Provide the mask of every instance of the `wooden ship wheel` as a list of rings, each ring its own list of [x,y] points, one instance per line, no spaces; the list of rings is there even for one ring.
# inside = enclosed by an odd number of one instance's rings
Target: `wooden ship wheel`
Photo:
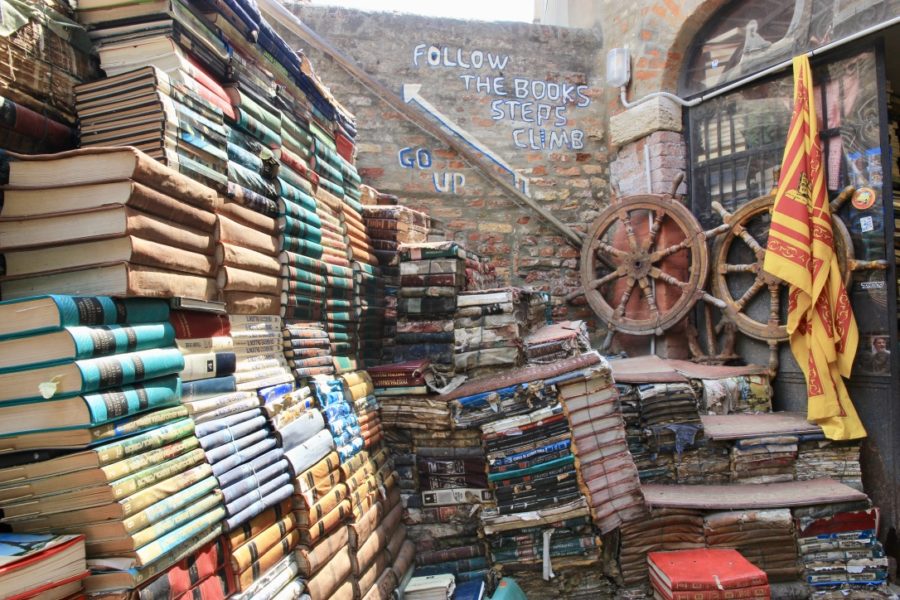
[[[609,334],[603,348],[608,347],[614,332],[636,335],[659,335],[681,321],[700,298],[723,308],[725,304],[704,291],[709,265],[707,239],[730,228],[725,224],[711,231],[703,231],[699,223],[689,210],[671,194],[648,194],[627,197],[605,208],[594,222],[583,244],[581,254],[581,277],[584,293],[591,308],[607,325]]]
[[[723,312],[737,327],[739,331],[755,339],[774,344],[788,339],[785,322],[786,314],[783,306],[786,295],[786,285],[780,279],[765,272],[763,266],[767,232],[775,197],[772,193],[749,201],[731,214],[716,201],[711,205],[729,227],[728,233],[718,238],[714,246],[712,259],[714,265],[711,286],[714,295],[725,303]],[[835,213],[854,194],[854,188],[848,187],[831,203],[835,250],[844,283],[848,284],[854,271],[886,268],[885,261],[857,261],[854,257],[852,241],[847,227]],[[747,307],[758,294],[769,294],[769,307],[765,318],[749,314]],[[731,262],[736,253],[749,258],[739,263]]]

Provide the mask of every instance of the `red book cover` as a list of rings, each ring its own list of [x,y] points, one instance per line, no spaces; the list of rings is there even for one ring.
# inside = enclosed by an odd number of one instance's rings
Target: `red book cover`
[[[863,511],[838,513],[830,517],[815,520],[800,533],[798,537],[812,537],[827,534],[866,530],[878,530],[878,512],[876,508]]]
[[[372,379],[375,387],[379,387],[377,382],[380,381],[402,379],[408,382],[408,385],[418,385],[420,380],[424,384],[423,376],[430,363],[429,358],[378,366],[366,369]]]
[[[194,311],[173,310],[170,314],[170,321],[175,331],[175,339],[189,339],[206,338],[220,336],[228,336],[230,332],[230,325],[227,315]]]
[[[652,571],[649,578],[656,593],[665,600],[753,600],[757,599],[766,600],[771,599],[771,593],[769,585],[753,586],[723,590],[709,590],[675,591],[668,590]]]
[[[207,579],[219,579],[211,577],[224,566],[224,554],[222,542],[222,537],[190,556],[182,560],[156,578],[145,584],[139,590],[139,600],[173,600],[196,588],[200,583]],[[205,598],[214,596],[202,596]]]
[[[81,535],[69,535],[0,533],[0,595],[7,600],[21,600],[40,597],[45,591],[85,578],[89,573],[86,566],[84,545],[85,537]]]
[[[674,591],[717,590],[727,590],[746,587],[768,585],[767,574],[751,563],[738,552],[731,549],[697,549],[668,552],[652,552],[647,555],[650,571],[666,589]]]
[[[224,582],[217,574],[206,578],[190,590],[177,597],[177,600],[223,600],[227,597]]]

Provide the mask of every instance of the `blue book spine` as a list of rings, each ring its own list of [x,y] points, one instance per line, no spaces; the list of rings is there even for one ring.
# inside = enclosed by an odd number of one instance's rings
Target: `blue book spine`
[[[182,383],[182,400],[187,402],[235,392],[236,388],[235,378],[231,375],[223,377],[219,377]]]
[[[314,198],[298,187],[279,177],[280,191],[280,196],[293,205],[293,207],[285,210],[285,214],[297,217],[317,227],[321,227],[321,220],[316,211],[316,202]]]
[[[269,404],[269,403],[279,399],[293,390],[294,386],[290,383],[286,383],[259,389],[258,394],[264,404]]]
[[[181,395],[181,383],[178,377],[173,375],[150,380],[140,384],[105,390],[101,392],[83,395],[83,398],[91,414],[91,421],[94,426],[122,417],[128,416],[150,410],[179,404]]]
[[[230,515],[238,514],[254,502],[265,498],[257,496],[257,493],[263,494],[265,490],[279,487],[290,482],[290,476],[287,470],[287,462],[283,460],[271,465],[247,479],[237,483],[222,491]]]
[[[154,349],[99,358],[76,361],[82,377],[82,392],[90,392],[112,387],[125,385],[180,372],[184,367],[184,358],[176,347],[166,349]]]

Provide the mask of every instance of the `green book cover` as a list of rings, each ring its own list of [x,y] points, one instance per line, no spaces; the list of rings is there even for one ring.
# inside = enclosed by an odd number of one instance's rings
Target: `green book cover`
[[[0,302],[0,312],[7,326],[3,328],[7,333],[0,334],[0,339],[29,335],[58,330],[65,327],[82,326],[127,325],[167,322],[169,317],[169,305],[165,300],[147,299],[115,299],[110,297],[92,296],[83,297],[63,295],[48,295],[24,298]],[[35,312],[43,305],[48,303],[55,306],[56,318],[42,323],[35,323],[29,317],[31,312]]]

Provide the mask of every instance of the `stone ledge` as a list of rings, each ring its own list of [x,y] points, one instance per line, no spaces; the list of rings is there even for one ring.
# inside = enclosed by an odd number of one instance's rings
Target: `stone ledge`
[[[683,127],[681,107],[673,101],[663,97],[657,97],[649,100],[611,117],[609,131],[611,144],[616,147],[620,147],[628,143],[645,137],[656,131],[666,131],[681,132]]]

